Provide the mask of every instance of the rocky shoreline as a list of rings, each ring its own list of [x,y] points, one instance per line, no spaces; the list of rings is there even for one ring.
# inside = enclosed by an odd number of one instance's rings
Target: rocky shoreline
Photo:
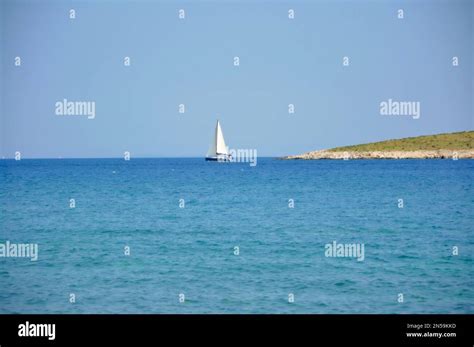
[[[305,160],[335,159],[335,160],[362,159],[457,159],[474,159],[474,149],[467,150],[428,150],[406,151],[343,151],[323,150],[319,150],[291,156],[282,157],[283,160],[294,160],[298,159]]]

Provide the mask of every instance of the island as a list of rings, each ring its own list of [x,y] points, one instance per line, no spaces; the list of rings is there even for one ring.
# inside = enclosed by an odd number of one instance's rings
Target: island
[[[301,159],[306,160],[329,159],[415,159],[474,159],[474,131],[463,131],[465,132],[448,133],[389,140],[378,142],[340,147],[313,151],[297,155],[292,155],[280,158],[287,160]]]

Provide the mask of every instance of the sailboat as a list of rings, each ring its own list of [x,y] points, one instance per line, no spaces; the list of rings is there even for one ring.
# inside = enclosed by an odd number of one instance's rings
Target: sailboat
[[[231,161],[231,156],[225,143],[223,133],[220,124],[219,119],[216,125],[214,137],[213,138],[205,159],[208,161]]]

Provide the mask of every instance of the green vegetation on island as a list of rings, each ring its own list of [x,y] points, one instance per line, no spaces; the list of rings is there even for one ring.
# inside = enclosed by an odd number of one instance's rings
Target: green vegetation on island
[[[362,152],[385,151],[424,151],[447,150],[470,150],[474,148],[474,131],[466,131],[462,132],[450,133],[405,138],[364,144],[347,146],[330,149],[327,151],[334,152],[342,152],[346,151],[351,152]]]

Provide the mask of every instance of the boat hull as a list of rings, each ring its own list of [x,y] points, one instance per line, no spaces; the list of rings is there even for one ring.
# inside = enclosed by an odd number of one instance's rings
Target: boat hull
[[[220,156],[222,157],[205,157],[205,160],[208,161],[226,162],[230,162],[231,161],[231,157],[230,156],[228,157],[224,157]]]

